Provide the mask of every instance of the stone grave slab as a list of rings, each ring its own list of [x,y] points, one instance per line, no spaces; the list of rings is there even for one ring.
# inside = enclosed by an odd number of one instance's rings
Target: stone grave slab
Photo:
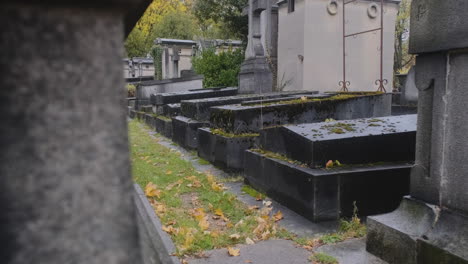
[[[170,118],[163,116],[156,116],[155,119],[154,124],[156,132],[168,138],[172,138],[172,121]]]
[[[206,122],[201,122],[185,117],[181,116],[177,116],[172,118],[172,129],[173,131],[172,136],[172,140],[176,143],[185,148],[190,149],[197,149],[198,145],[198,135],[197,130],[201,127],[207,126],[210,124]]]
[[[181,111],[182,115],[190,118],[202,121],[209,121],[211,111],[210,108],[214,106],[218,106],[234,104],[238,104],[249,101],[254,100],[277,98],[290,96],[303,94],[308,95],[312,94],[316,94],[319,92],[295,91],[291,91],[287,92],[271,93],[262,94],[242,95],[222,97],[208,98],[201,99],[187,100],[181,101]]]
[[[202,158],[226,170],[238,172],[243,170],[244,166],[244,160],[245,150],[253,147],[258,134],[230,134],[222,133],[210,128],[198,128],[198,155]]]
[[[218,88],[202,89],[192,90],[185,92],[171,93],[151,94],[151,104],[158,106],[169,104],[179,103],[183,100],[197,99],[204,98],[218,97],[227,96],[232,96],[237,94],[238,89],[234,87],[227,88]]]
[[[344,164],[354,164],[388,162],[414,162],[415,156],[417,115],[405,115],[397,116],[338,121],[282,126],[265,129],[260,131],[260,144],[263,149],[284,155],[292,159],[306,164],[311,167],[324,166],[328,160],[338,160]]]
[[[332,220],[352,216],[355,202],[361,216],[374,214],[378,212],[389,212],[397,208],[403,196],[409,194],[409,175],[412,164],[385,164],[374,166],[350,167],[331,169],[312,169],[300,164],[295,164],[290,161],[276,158],[249,149],[245,154],[245,166],[244,171],[246,181],[254,187],[266,193],[270,197],[314,222]]]
[[[387,116],[391,115],[391,94],[373,93],[368,93],[364,92],[360,93],[343,93],[327,98],[320,98],[303,100],[299,99],[288,101],[257,105],[232,105],[213,107],[210,120],[214,127],[223,129],[228,132],[242,133],[257,132],[263,128],[287,124],[291,124],[321,122],[328,118],[339,120],[373,117]]]

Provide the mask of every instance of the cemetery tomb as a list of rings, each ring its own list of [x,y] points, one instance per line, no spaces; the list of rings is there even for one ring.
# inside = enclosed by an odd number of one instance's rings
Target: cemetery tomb
[[[217,166],[221,167],[228,171],[233,171],[238,172],[243,170],[244,166],[244,160],[245,150],[246,150],[254,146],[255,141],[259,134],[252,133],[248,134],[232,134],[226,133],[218,129],[204,128],[198,128],[198,156],[212,163]]]
[[[292,125],[282,128],[274,128],[261,131],[260,148],[246,151],[244,169],[246,181],[254,187],[265,192],[271,197],[313,221],[334,220],[352,215],[356,204],[360,216],[393,211],[397,208],[403,196],[409,194],[409,177],[415,153],[416,115],[381,118],[381,126],[375,126],[375,118],[346,121],[338,121],[309,124]],[[348,126],[354,129],[343,129]]]
[[[216,88],[191,90],[186,92],[170,93],[152,94],[150,100],[152,105],[159,106],[168,104],[172,104],[179,103],[183,100],[197,99],[204,98],[218,97],[227,96],[232,96],[237,94],[238,89],[234,87],[230,87],[228,88]]]
[[[247,96],[218,97],[199,100],[194,100],[182,101],[181,105],[190,105],[189,107],[183,106],[183,112],[188,116],[181,116],[181,118],[177,118],[177,129],[174,124],[174,134],[181,134],[177,137],[178,143],[182,146],[189,146],[190,149],[197,149],[198,146],[197,141],[197,129],[201,127],[206,127],[210,125],[208,119],[203,117],[205,117],[209,115],[211,111],[210,106],[228,103],[232,103],[234,101],[239,102],[243,102],[246,100],[264,98],[263,96]],[[276,93],[266,94],[267,98],[277,97],[277,100],[283,100],[298,99],[302,96],[313,96],[316,92],[292,92],[287,92],[283,93]],[[194,119],[189,117],[194,115],[194,113],[202,117],[201,120]],[[184,142],[185,139],[189,140],[191,142]],[[195,105],[191,103],[195,101]],[[192,114],[189,113],[193,110]]]
[[[220,106],[224,105],[237,104],[248,101],[265,99],[280,98],[297,95],[307,95],[316,94],[319,92],[295,91],[289,92],[268,93],[262,94],[242,95],[210,98],[187,100],[181,101],[181,114],[184,116],[201,121],[209,121],[210,116],[211,112],[210,108],[214,106]]]
[[[198,137],[197,132],[198,128],[207,126],[210,124],[207,122],[201,122],[182,116],[172,117],[172,140],[176,143],[185,148],[190,149],[197,149],[198,145]]]
[[[301,124],[292,126],[281,126],[260,130],[260,142],[265,149],[291,158],[312,167],[322,166],[329,160],[338,160],[343,163],[351,164],[375,163],[380,161],[397,162],[413,162],[415,154],[414,150],[415,134],[414,130],[416,123],[417,115],[405,115],[401,116],[338,121],[334,122]]]
[[[290,100],[268,103],[251,104],[248,102],[241,104],[213,107],[210,120],[215,128],[219,128],[231,133],[256,133],[262,128],[287,124],[292,124],[318,122],[331,118],[338,120],[342,120],[371,117],[388,116],[391,114],[391,94],[380,93],[376,92],[350,92],[346,93],[338,93],[323,95],[324,94],[311,95],[306,97]]]

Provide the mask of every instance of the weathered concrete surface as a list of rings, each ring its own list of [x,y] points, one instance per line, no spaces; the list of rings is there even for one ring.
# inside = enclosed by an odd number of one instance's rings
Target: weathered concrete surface
[[[332,245],[328,245],[320,247],[315,252],[321,252],[336,258],[340,264],[384,264],[388,263],[384,261],[367,252],[365,246],[365,239],[353,239],[351,240]],[[405,262],[400,262],[402,264]]]
[[[125,10],[140,1],[106,1],[97,3],[89,1],[27,1],[3,1],[0,5],[0,60],[1,86],[9,89],[0,89],[0,109],[2,113],[2,124],[0,128],[0,211],[0,259],[7,264],[77,263],[103,264],[141,263],[129,162],[124,83],[122,78],[121,59],[123,48],[124,29],[123,21]]]
[[[411,31],[409,46],[409,51],[414,54],[427,53],[468,47],[468,21],[465,14],[468,12],[468,2],[464,0],[446,0],[442,1],[436,0],[416,0],[412,2],[411,17]]]
[[[240,249],[240,256],[234,257],[229,256],[226,249],[219,249],[206,252],[208,258],[194,259],[188,259],[189,264],[237,264],[244,263],[267,264],[310,264],[308,258],[311,254],[310,252],[294,245],[294,242],[286,240],[269,240],[260,242],[254,245],[240,245],[235,248]]]

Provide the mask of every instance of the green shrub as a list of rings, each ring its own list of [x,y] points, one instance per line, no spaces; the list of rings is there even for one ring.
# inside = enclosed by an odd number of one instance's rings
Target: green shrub
[[[131,84],[127,84],[126,86],[127,90],[127,97],[135,97],[136,93],[136,89],[135,85]]]
[[[225,86],[227,87],[238,86],[238,75],[240,71],[240,66],[244,59],[244,53],[242,49],[238,49],[234,50],[230,49],[226,51],[216,54],[215,49],[208,49],[192,59],[192,64],[195,71],[198,74],[204,75],[204,81],[203,85],[205,88],[210,87],[220,87]]]

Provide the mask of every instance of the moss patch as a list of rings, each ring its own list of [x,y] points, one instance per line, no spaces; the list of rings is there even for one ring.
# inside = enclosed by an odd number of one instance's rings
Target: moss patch
[[[324,253],[315,253],[308,259],[313,262],[311,263],[318,264],[337,264],[339,263],[337,259]]]
[[[315,102],[336,101],[345,100],[358,97],[367,96],[371,96],[383,94],[382,92],[341,92],[334,95],[333,96],[326,98],[307,98],[307,97],[296,99],[280,101],[276,102],[255,104],[254,106],[263,105],[263,106],[267,106],[281,104],[302,104],[311,102]]]
[[[242,191],[243,192],[257,199],[262,200],[266,198],[266,194],[263,193],[256,190],[250,186],[248,185],[243,185],[241,189]]]
[[[229,138],[234,138],[253,137],[257,137],[261,135],[258,133],[242,133],[238,134],[226,132],[225,130],[218,128],[216,129],[211,129],[211,133],[215,135],[218,135]]]
[[[303,167],[307,167],[307,164],[305,164],[299,161],[290,159],[285,156],[281,154],[265,150],[261,149],[251,149],[251,151],[264,155],[266,157],[275,159],[287,162],[288,163],[296,165]]]
[[[325,125],[320,128],[328,130],[330,134],[334,133],[335,134],[343,134],[347,132],[351,132],[356,131],[355,126],[355,124],[341,123],[342,122],[334,124],[326,125]]]

